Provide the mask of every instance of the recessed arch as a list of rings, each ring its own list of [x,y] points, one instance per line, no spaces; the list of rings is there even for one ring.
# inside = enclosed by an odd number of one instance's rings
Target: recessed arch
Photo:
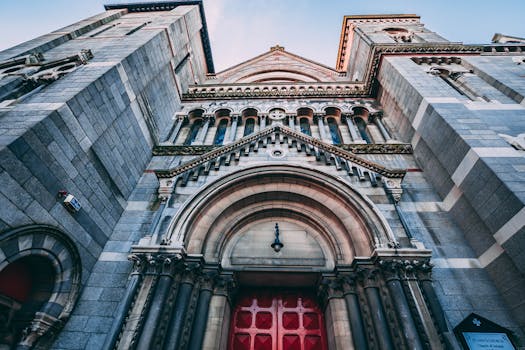
[[[78,298],[81,280],[81,273],[80,256],[76,247],[69,237],[54,227],[45,225],[31,225],[3,232],[0,242],[0,272],[8,272],[11,267],[29,266],[32,270],[37,263],[39,265],[43,276],[27,276],[44,289],[36,293],[30,292],[31,297],[25,302],[33,302],[38,301],[36,308],[31,311],[33,315],[30,324],[30,332],[24,334],[21,339],[17,339],[18,345],[30,348],[38,346],[39,342],[48,342],[56,333],[48,331],[52,329],[59,329],[67,321]]]
[[[349,184],[333,176],[312,169],[281,164],[283,165],[260,165],[241,170],[226,176],[208,185],[188,200],[181,209],[168,230],[168,238],[171,244],[184,244],[189,254],[203,254],[206,261],[211,263],[223,260],[230,240],[240,231],[250,223],[258,220],[258,214],[271,211],[276,218],[294,218],[304,217],[305,227],[314,232],[313,237],[317,240],[325,255],[333,259],[332,264],[350,264],[355,257],[370,257],[376,247],[385,246],[393,240],[393,234],[379,211],[369,199],[362,195]]]
[[[295,82],[320,82],[319,78],[313,74],[309,74],[303,71],[290,69],[262,69],[251,73],[247,74],[241,76],[236,79],[235,83],[243,83],[266,82],[292,81]]]

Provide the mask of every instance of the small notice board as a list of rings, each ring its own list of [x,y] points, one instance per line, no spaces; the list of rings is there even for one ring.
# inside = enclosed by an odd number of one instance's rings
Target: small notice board
[[[506,328],[502,327],[491,321],[476,314],[472,313],[456,327],[454,329],[455,334],[459,339],[462,345],[465,350],[515,350],[518,348],[514,345],[512,332]]]

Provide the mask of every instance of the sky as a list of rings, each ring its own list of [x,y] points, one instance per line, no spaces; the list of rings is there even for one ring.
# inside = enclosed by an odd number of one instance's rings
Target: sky
[[[343,15],[408,13],[420,15],[425,26],[450,40],[468,43],[489,43],[494,33],[498,32],[515,36],[525,37],[525,0],[502,0],[496,1],[480,0],[353,0],[204,0],[204,5],[216,71],[220,71],[265,52],[272,46],[279,44],[289,51],[331,67],[335,66]],[[0,51],[38,36],[47,33],[103,11],[103,4],[117,1],[107,0],[90,0],[86,1],[64,0],[0,0]]]

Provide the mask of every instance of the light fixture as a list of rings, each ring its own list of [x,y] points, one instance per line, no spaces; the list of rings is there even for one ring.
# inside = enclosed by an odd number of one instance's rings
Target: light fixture
[[[277,222],[275,225],[275,237],[274,241],[271,245],[275,252],[278,252],[283,248],[284,244],[280,242],[279,237],[279,227]]]

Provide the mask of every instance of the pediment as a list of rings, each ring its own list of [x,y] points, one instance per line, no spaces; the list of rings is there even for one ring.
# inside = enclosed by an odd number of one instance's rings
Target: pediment
[[[257,152],[271,144],[280,144],[296,148],[307,156],[315,156],[317,160],[323,161],[328,165],[334,166],[338,170],[344,169],[351,175],[357,176],[362,180],[369,180],[372,186],[377,186],[378,178],[384,177],[392,182],[400,183],[406,173],[406,169],[390,169],[355,154],[293,130],[285,126],[279,124],[268,127],[254,134],[245,137],[235,142],[210,151],[198,156],[171,169],[163,169],[155,170],[156,175],[159,179],[164,190],[159,189],[159,193],[166,191],[171,193],[171,188],[179,184],[183,186],[190,180],[197,180],[200,175],[206,175],[212,170],[219,170],[221,166],[229,166],[232,161],[237,161],[242,157],[250,156],[251,152]]]
[[[218,73],[211,79],[207,83],[233,84],[274,83],[318,82],[330,82],[341,81],[345,74],[323,65],[294,54],[285,51],[283,47],[277,45],[271,48],[270,51],[244,62]]]

